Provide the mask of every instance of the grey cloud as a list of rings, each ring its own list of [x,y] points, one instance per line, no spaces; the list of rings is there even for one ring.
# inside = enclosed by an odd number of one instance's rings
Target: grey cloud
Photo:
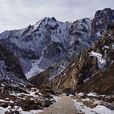
[[[21,28],[26,26],[29,24],[33,24],[40,19],[46,16],[52,17],[53,16],[57,18],[58,20],[63,21],[73,21],[80,18],[86,17],[90,17],[94,16],[95,11],[101,9],[108,7],[113,8],[114,8],[114,0],[0,0],[0,32],[6,30],[6,29],[10,29]]]

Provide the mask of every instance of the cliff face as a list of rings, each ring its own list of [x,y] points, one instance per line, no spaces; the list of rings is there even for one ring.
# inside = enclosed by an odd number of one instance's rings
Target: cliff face
[[[106,28],[108,24],[109,25],[112,24],[114,19],[114,13],[113,15],[114,11],[114,10],[111,10],[110,8],[106,8],[103,10],[98,10],[96,13],[92,23],[92,28],[94,29],[91,31],[99,34],[102,34]]]
[[[4,44],[0,42],[0,83],[9,84],[24,85],[28,84],[27,83],[26,78],[21,67],[19,62],[16,56],[8,50]]]
[[[97,56],[93,55],[97,60],[97,64],[98,70],[95,71],[95,73],[93,72],[90,79],[86,82],[81,85],[80,84],[78,88],[77,86],[77,91],[86,91],[84,92],[94,91],[101,94],[109,94],[114,92],[114,79],[113,75],[114,67],[114,55],[113,57],[114,51],[114,25],[110,26],[108,26],[108,30],[106,31],[102,37],[102,39],[96,44],[95,45],[91,50],[95,52],[100,53],[102,55],[100,59],[98,56],[97,54]],[[91,67],[90,68],[91,70]]]

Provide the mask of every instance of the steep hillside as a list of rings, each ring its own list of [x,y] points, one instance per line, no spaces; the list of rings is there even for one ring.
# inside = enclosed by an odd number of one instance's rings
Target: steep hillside
[[[114,55],[113,57],[114,51],[114,25],[109,25],[103,35],[101,39],[90,48],[86,50],[82,53],[75,59],[72,62],[62,73],[51,81],[50,86],[54,87],[56,89],[66,90],[69,89],[73,89],[79,92],[96,92],[100,94],[110,94],[114,92],[114,79],[113,75],[114,67]]]
[[[11,85],[9,84],[23,85],[23,86],[27,84],[28,83],[22,69],[18,60],[17,57],[6,48],[4,44],[3,46],[3,43],[0,42],[0,83],[3,84],[7,84]]]
[[[108,27],[111,28],[107,25],[112,25],[112,24],[114,20],[113,10],[107,8],[103,10],[101,10],[96,12],[94,19],[90,22],[89,19],[85,19],[79,20],[75,22],[72,24],[69,33],[70,31],[70,37],[69,35],[70,40],[69,45],[70,43],[69,54],[70,58],[66,63],[66,61],[59,65],[64,66],[60,69],[64,69],[57,73],[53,73],[53,71],[56,71],[58,67],[58,63],[46,69],[46,71],[42,72],[37,75],[35,75],[31,78],[30,79],[31,82],[39,85],[44,84],[43,85],[50,83],[53,83],[53,78],[55,79],[54,81],[54,85],[56,85],[56,88],[61,88],[59,89],[67,88],[71,88],[75,89],[78,82],[78,84],[84,83],[82,82],[89,79],[87,77],[91,76],[91,75],[96,73],[99,69],[99,68],[102,69],[105,67],[105,62],[107,62],[103,59],[101,59],[103,55],[97,54],[100,59],[98,67],[97,64],[97,58],[95,58],[91,56],[89,58],[88,54],[88,50],[90,50],[86,48],[88,48],[95,44],[99,42],[99,40],[104,32]],[[91,55],[96,55],[96,53],[93,51]],[[79,77],[79,79],[78,81],[73,77]],[[77,58],[77,57],[79,53],[79,58]],[[77,66],[74,65],[76,64],[77,62]],[[100,46],[104,46],[103,44]],[[101,15],[102,13],[102,17]],[[99,22],[100,20],[100,24]],[[83,52],[84,50],[84,54]],[[82,53],[81,55],[80,53]],[[76,61],[76,63],[74,62]],[[44,75],[45,73],[45,77]],[[40,84],[39,83],[40,80],[40,83]],[[90,24],[87,24],[88,23]],[[71,55],[73,56],[70,56]],[[67,64],[64,64],[65,63]],[[78,76],[79,75],[81,76]],[[53,84],[52,85],[53,87]]]
[[[86,80],[88,81],[78,86],[77,91],[86,91],[84,92],[94,91],[101,94],[109,94],[114,93],[114,79],[113,75],[114,67],[114,55],[113,57],[114,51],[114,23],[111,27],[111,25],[108,26],[108,31],[105,33],[104,34],[101,40],[91,49],[91,53],[90,53],[91,55],[92,56],[97,59],[97,64],[98,70],[96,70],[96,72],[91,74],[91,76],[90,80]],[[90,52],[90,50],[88,51]]]
[[[8,47],[18,58],[20,62],[24,72],[28,78],[34,75],[46,70],[49,67],[59,63],[61,65],[57,67],[59,68],[60,66],[61,70],[62,71],[66,66],[66,60],[68,63],[72,56],[77,55],[81,52],[86,48],[90,47],[93,41],[93,39],[91,39],[91,24],[92,20],[88,18],[78,20],[72,23],[66,22],[61,22],[57,21],[54,17],[50,18],[47,18],[47,17],[39,21],[34,25],[30,25],[27,27],[23,29],[19,30],[6,31],[1,34],[0,36],[1,42],[5,43]],[[62,69],[61,66],[63,64],[65,64],[65,67],[64,65]],[[58,75],[59,71],[56,71]]]

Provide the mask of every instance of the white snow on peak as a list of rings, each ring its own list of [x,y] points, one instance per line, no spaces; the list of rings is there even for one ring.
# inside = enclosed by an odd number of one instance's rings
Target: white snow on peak
[[[35,31],[37,28],[43,20],[42,18],[41,21],[40,19],[37,23],[36,21],[36,24],[33,25]]]
[[[102,54],[92,51],[90,54],[90,56],[93,56],[97,58],[98,63],[98,67],[101,69],[103,69],[105,67],[106,63],[106,59],[104,58],[103,58]]]

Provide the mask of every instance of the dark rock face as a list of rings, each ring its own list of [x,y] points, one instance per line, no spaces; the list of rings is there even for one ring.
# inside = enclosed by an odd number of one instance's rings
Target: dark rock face
[[[64,47],[62,43],[54,42],[53,42],[48,46],[46,47],[43,53],[42,61],[41,61],[39,66],[44,69],[48,68],[45,66],[49,66],[49,68],[52,63],[52,66],[55,61],[58,63],[62,60],[65,60],[63,59],[67,60],[68,58],[67,52]]]
[[[29,81],[33,84],[37,85],[38,86],[43,86],[41,85],[51,82],[49,80],[49,76],[51,68],[48,68],[48,69],[41,73],[39,73],[39,74],[34,76],[29,79]]]
[[[21,67],[19,62],[16,56],[5,47],[6,46],[1,43],[0,44],[0,83],[3,83],[16,84],[22,85],[27,83],[26,78]]]
[[[113,10],[109,8],[105,8],[104,10],[98,10],[96,13],[92,23],[92,28],[94,29],[92,29],[94,33],[97,33],[98,32],[102,34],[106,28],[107,26],[108,25],[112,23],[113,23],[114,17],[114,10]]]
[[[92,49],[93,50],[97,52],[102,54],[102,58],[105,58],[106,61],[104,69],[99,69],[93,74],[91,76],[90,80],[89,80],[84,84],[83,84],[76,89],[79,91],[86,91],[86,92],[90,91],[94,91],[100,94],[109,94],[114,93],[114,79],[113,75],[114,67],[114,55],[113,57],[114,50],[113,46],[114,42],[114,29],[110,28],[111,29],[106,32],[105,33],[102,38]],[[97,63],[98,65],[98,62]]]
[[[23,71],[22,71],[22,68],[21,68],[20,64],[17,58],[14,56],[13,53],[10,52],[8,49],[5,48],[6,47],[0,44],[0,54],[1,56],[0,57],[1,60],[4,60],[5,64],[7,65],[7,71],[11,71],[14,72],[15,74],[20,75],[20,78],[22,78],[22,79],[25,78]],[[21,77],[22,76],[22,77]]]

